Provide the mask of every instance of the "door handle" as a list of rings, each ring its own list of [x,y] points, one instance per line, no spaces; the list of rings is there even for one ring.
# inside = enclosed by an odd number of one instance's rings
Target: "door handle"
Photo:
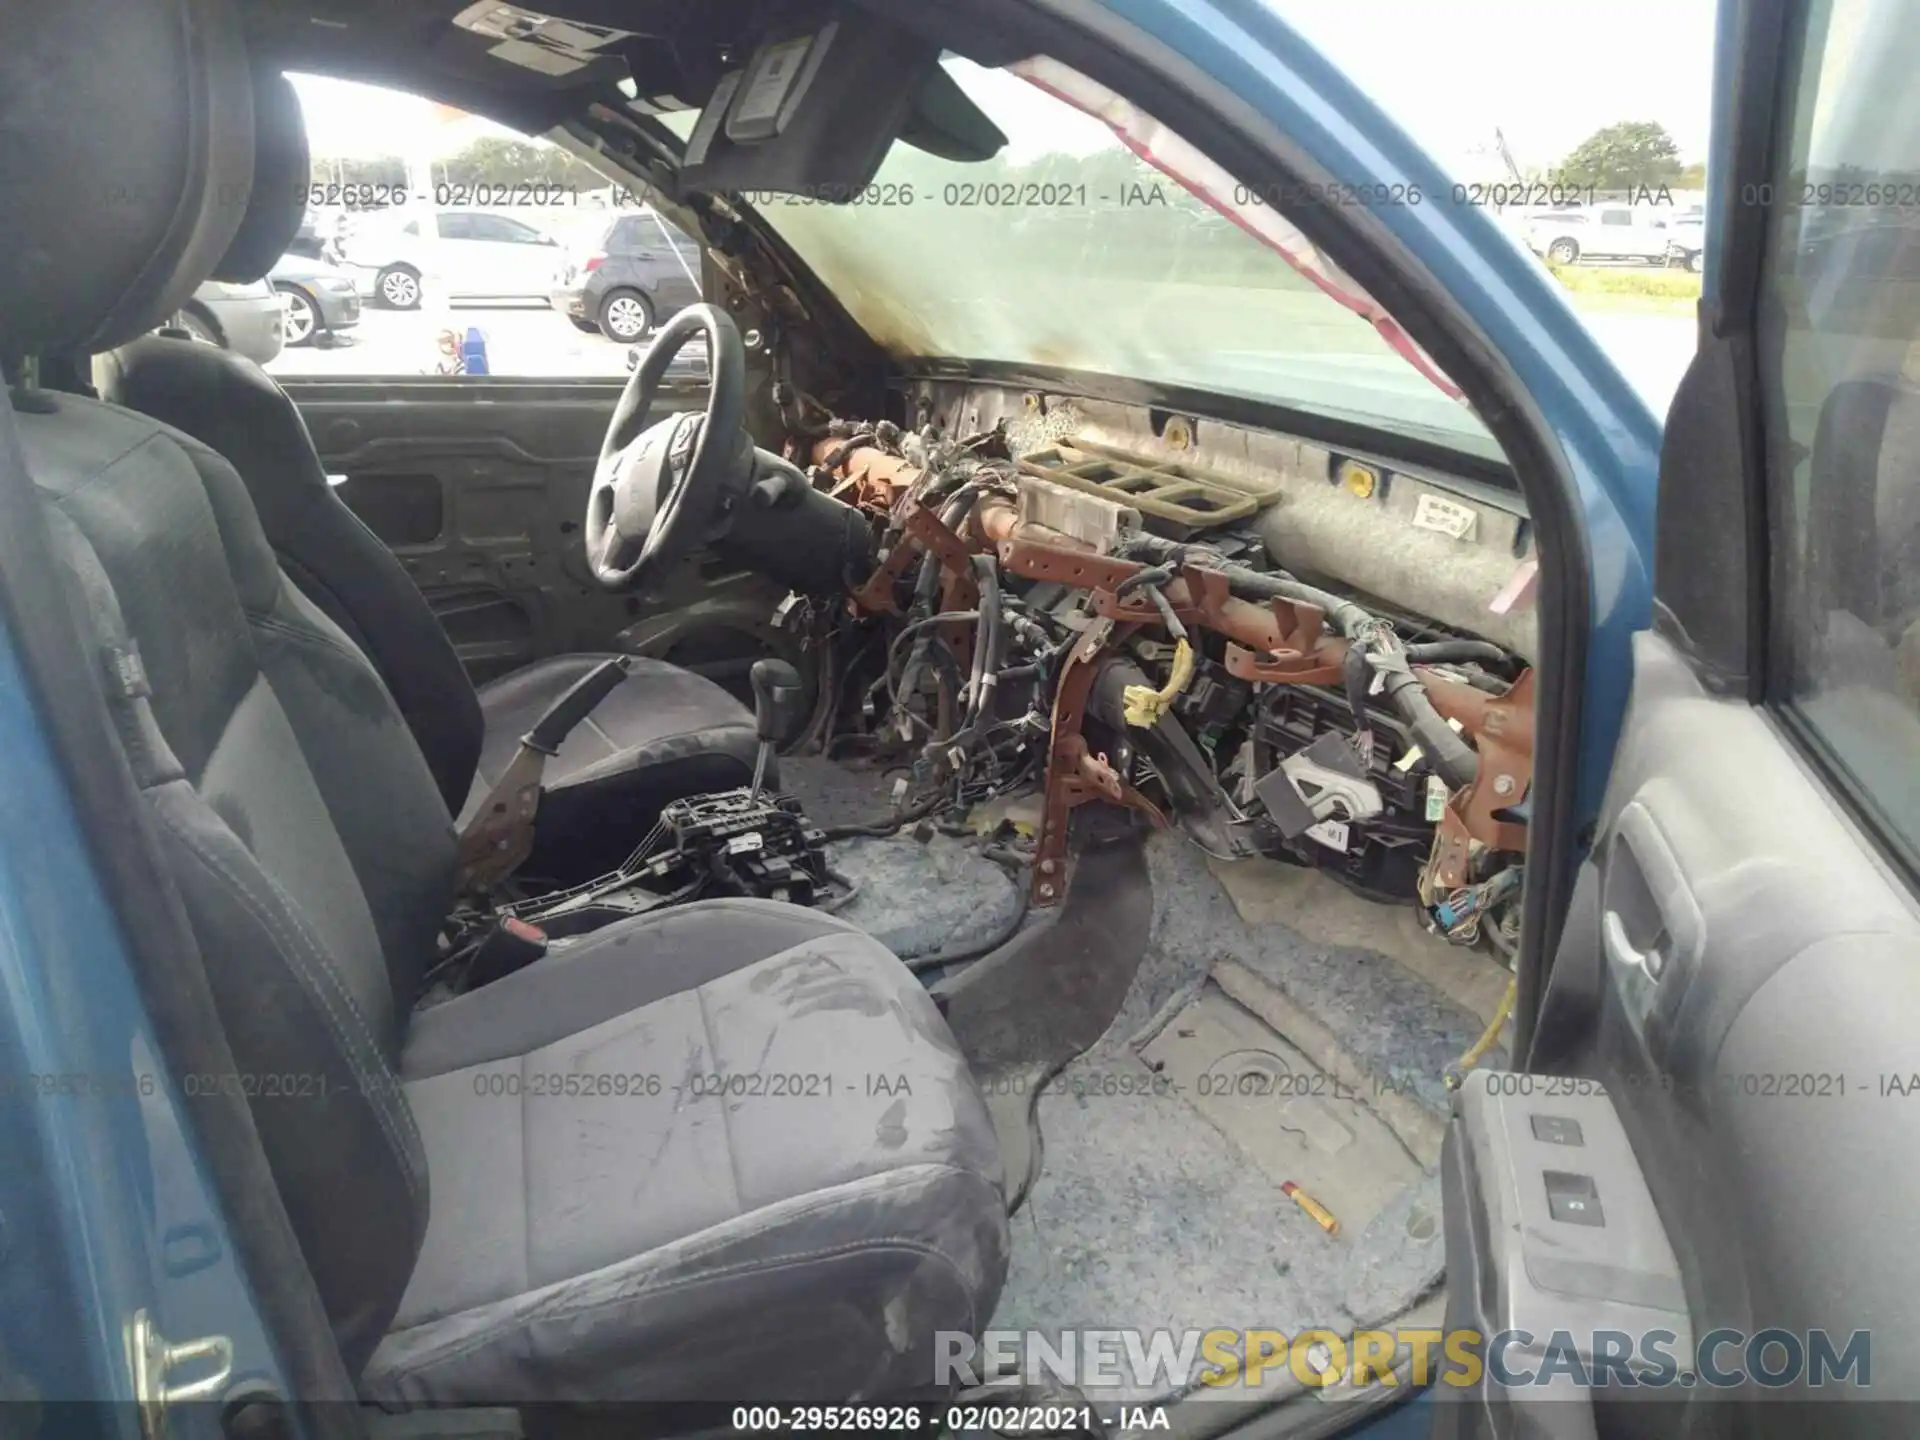
[[[1642,970],[1651,980],[1658,981],[1665,972],[1667,959],[1663,946],[1667,942],[1664,933],[1645,949],[1634,946],[1628,936],[1625,923],[1616,911],[1609,909],[1602,916],[1602,937],[1607,955],[1616,965]]]
[[[1653,989],[1683,987],[1698,962],[1705,936],[1704,918],[1676,854],[1651,810],[1637,800],[1627,803],[1617,819],[1607,852],[1602,901],[1601,940],[1611,967],[1630,976],[1643,976],[1646,984],[1628,984],[1629,1008],[1642,1022],[1653,1005]]]

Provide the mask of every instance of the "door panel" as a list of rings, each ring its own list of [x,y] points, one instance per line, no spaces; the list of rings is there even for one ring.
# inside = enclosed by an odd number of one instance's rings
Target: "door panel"
[[[1504,1434],[1522,1410],[1541,1433],[1636,1434],[1608,1405],[1635,1398],[1663,1403],[1658,1433],[1821,1435],[1908,1434],[1920,1393],[1920,1344],[1906,1320],[1920,1272],[1911,1243],[1911,1198],[1920,1192],[1920,922],[1910,878],[1891,866],[1773,715],[1740,699],[1713,694],[1669,638],[1646,632],[1635,639],[1635,688],[1599,837],[1581,872],[1524,1077],[1473,1077],[1446,1142],[1451,1327],[1566,1334],[1595,1372],[1596,1330],[1674,1334],[1682,1388],[1594,1398],[1576,1386],[1522,1385],[1491,1406],[1439,1405],[1435,1435]],[[1560,1117],[1599,1105],[1603,1116],[1581,1115],[1586,1146],[1527,1154],[1485,1139],[1490,1105]],[[1610,1238],[1524,1211],[1570,1173],[1591,1178]],[[1781,1385],[1754,1382],[1746,1344],[1771,1329],[1806,1347],[1797,1372],[1774,1350]],[[1615,1259],[1563,1284],[1515,1284],[1578,1258],[1579,1244],[1598,1239]],[[1629,1261],[1650,1250],[1668,1257],[1685,1311],[1657,1323],[1620,1317],[1627,1304],[1658,1312],[1670,1283],[1660,1266]],[[1592,1142],[1617,1118],[1633,1161],[1614,1165]],[[1810,1382],[1817,1335],[1837,1359],[1822,1390]],[[1659,1220],[1650,1241],[1628,1232],[1643,1194]],[[1704,1377],[1695,1346],[1719,1332],[1732,1337],[1710,1352],[1719,1374]],[[1539,1354],[1509,1352],[1513,1372],[1541,1374]],[[1517,1205],[1525,1222],[1501,1226],[1502,1205]],[[1727,1401],[1770,1401],[1732,1418]]]
[[[593,468],[622,381],[532,382],[473,378],[453,380],[289,381],[285,387],[305,418],[327,474],[342,477],[341,496],[395,552],[450,631],[462,660],[478,682],[547,654],[611,646],[618,631],[643,613],[640,598],[607,593],[593,581],[584,561],[580,525]],[[705,398],[681,392],[662,396],[663,409],[691,408]]]
[[[1884,1094],[1888,1076],[1920,1069],[1920,922],[1910,890],[1881,863],[1817,772],[1796,756],[1772,718],[1741,700],[1710,697],[1668,640],[1645,634],[1636,643],[1636,693],[1607,809],[1612,821],[1581,884],[1598,890],[1598,926],[1566,941],[1598,951],[1605,980],[1593,1044],[1564,1058],[1564,1067],[1607,1083],[1679,1255],[1695,1329],[1872,1331],[1875,1388],[1891,1399],[1902,1378],[1920,1376],[1912,1330],[1897,1323],[1910,1305],[1912,1266],[1893,1261],[1881,1241],[1907,1228],[1905,1198],[1920,1192],[1920,1110]]]
[[[284,387],[304,416],[322,461],[343,499],[396,554],[439,618],[476,684],[556,653],[618,650],[660,658],[707,675],[751,704],[746,672],[753,659],[771,652],[804,662],[770,620],[785,591],[702,550],[691,555],[641,593],[611,594],[593,580],[585,562],[581,524],[594,464],[623,381],[534,381],[473,377],[422,379],[287,381]],[[705,406],[705,383],[671,378],[660,391],[651,420]]]
[[[1920,172],[1920,110],[1878,107],[1872,98],[1920,60],[1920,12],[1898,0],[1837,0],[1814,6],[1726,0],[1712,153],[1714,252],[1702,306],[1703,345],[1669,412],[1659,483],[1655,629],[1635,637],[1632,696],[1597,829],[1545,985],[1525,1065],[1498,1095],[1550,1096],[1549,1076],[1598,1081],[1633,1154],[1625,1173],[1598,1176],[1598,1204],[1645,1189],[1665,1235],[1691,1336],[1727,1342],[1678,1356],[1696,1383],[1656,1390],[1660,1434],[1914,1434],[1920,1411],[1920,1341],[1905,1320],[1920,1283],[1910,1212],[1920,1189],[1920,483],[1920,301],[1896,256],[1920,253],[1910,212],[1864,217],[1850,196]],[[1540,1156],[1500,1148],[1504,1113],[1473,1080],[1449,1134],[1449,1273],[1465,1319],[1497,1329],[1514,1313],[1533,1247],[1593,1238],[1511,1220],[1510,1197],[1540,1187]],[[1508,1391],[1497,1406],[1449,1406],[1445,1433],[1483,1435],[1538,1421],[1539,1389]],[[1612,1408],[1586,1392],[1556,1413],[1601,1436],[1630,1432],[1614,1391]],[[1566,1291],[1557,1309],[1581,1351],[1580,1310]],[[1602,1288],[1648,1279],[1623,1262]],[[1552,1157],[1570,1172],[1588,1161],[1573,1147]],[[1868,232],[1882,245],[1833,243]]]

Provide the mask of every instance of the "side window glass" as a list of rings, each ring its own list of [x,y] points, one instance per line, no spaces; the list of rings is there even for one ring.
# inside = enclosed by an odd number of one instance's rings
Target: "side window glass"
[[[495,233],[486,234],[484,238],[498,240],[513,244],[528,245],[542,244],[544,240],[543,234],[532,226],[510,218],[497,216],[483,217]]]
[[[272,281],[288,311],[287,342],[266,368],[278,378],[477,376],[623,380],[630,353],[658,323],[700,299],[700,251],[690,243],[682,265],[666,247],[645,194],[615,183],[560,148],[475,116],[398,91],[325,77],[294,75],[310,139],[309,211],[295,248],[275,267]],[[626,263],[605,243],[615,223],[641,225],[639,246],[660,253],[643,268]]]
[[[1920,856],[1920,282],[1920,107],[1884,104],[1887,95],[1908,95],[1920,52],[1920,12],[1895,0],[1837,0],[1811,7],[1779,133],[1788,138],[1771,181],[1743,199],[1770,210],[1759,349],[1767,428],[1771,529],[1776,545],[1771,655],[1775,696],[1894,846]]]

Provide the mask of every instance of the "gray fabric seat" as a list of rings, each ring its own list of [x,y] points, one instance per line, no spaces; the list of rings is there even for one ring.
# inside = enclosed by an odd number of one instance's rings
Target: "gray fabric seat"
[[[373,660],[424,754],[450,812],[461,815],[477,805],[534,721],[603,655],[566,655],[538,662],[474,689],[436,615],[396,556],[353,513],[329,484],[305,423],[281,387],[252,361],[215,346],[145,334],[99,357],[94,371],[103,398],[152,416],[207,443],[232,463],[247,486],[269,541],[294,582]],[[711,680],[659,661],[643,659],[550,760],[533,872],[570,881],[603,872],[624,857],[668,800],[747,783],[757,747],[752,714]],[[263,72],[255,82],[255,198],[221,264],[222,278],[245,281],[265,276],[298,230],[309,176],[308,144],[298,97],[284,75]]]
[[[753,900],[721,900],[674,910],[591,936],[565,959],[554,958],[421,1016],[402,1051],[401,1086],[424,1134],[435,1204],[421,1256],[392,1327],[366,1372],[368,1394],[405,1401],[498,1390],[576,1400],[617,1392],[692,1399],[726,1395],[744,1374],[816,1375],[824,1382],[799,1399],[898,1392],[933,1375],[931,1354],[906,1337],[985,1326],[975,1306],[993,1290],[1005,1243],[995,1138],[979,1124],[965,1065],[925,991],[884,947],[831,916]],[[583,1081],[581,1095],[551,1094],[555,1076]]]
[[[934,1004],[897,958],[838,920],[791,906],[717,901],[604,928],[487,990],[414,1014],[452,889],[455,837],[436,779],[378,668],[281,569],[242,479],[217,451],[146,416],[87,398],[39,391],[16,405],[23,450],[128,762],[195,936],[267,1160],[347,1364],[380,1399],[457,1404],[584,1399],[733,1399],[749,1374],[757,1397],[838,1399],[902,1394],[927,1384],[937,1333],[984,1325],[1005,1274],[1008,1240],[998,1156],[987,1111]],[[35,84],[33,206],[0,256],[0,334],[26,354],[117,345],[164,317],[215,264],[241,220],[229,201],[251,172],[245,59],[224,0],[169,0],[129,11],[110,0],[71,0],[10,38],[0,62],[0,95]],[[93,224],[99,178],[122,170],[143,180],[116,193],[112,223]]]

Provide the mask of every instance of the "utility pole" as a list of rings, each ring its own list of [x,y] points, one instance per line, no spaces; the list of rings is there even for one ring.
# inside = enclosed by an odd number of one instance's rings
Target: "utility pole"
[[[1494,130],[1494,138],[1497,151],[1508,172],[1510,179],[1517,184],[1525,184],[1524,177],[1514,159],[1508,144],[1501,129],[1496,126]]]

